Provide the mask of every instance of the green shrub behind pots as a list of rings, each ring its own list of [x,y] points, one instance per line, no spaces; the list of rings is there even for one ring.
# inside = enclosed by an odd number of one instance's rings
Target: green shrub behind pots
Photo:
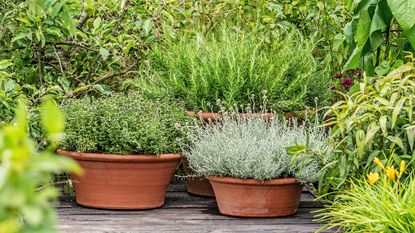
[[[180,152],[179,141],[183,136],[183,132],[179,129],[181,125],[186,125],[189,119],[184,113],[184,111],[178,104],[165,100],[153,100],[137,94],[129,95],[116,94],[110,97],[97,99],[90,98],[86,98],[70,101],[62,108],[66,116],[67,124],[65,134],[65,139],[60,148],[71,151],[98,153],[133,154],[159,155],[165,153],[175,153]]]
[[[230,117],[225,117],[221,124],[211,124],[207,127],[197,127],[193,132],[188,135],[190,143],[189,149],[186,155],[190,165],[198,175],[227,177],[247,179],[266,180],[288,177],[293,177],[304,183],[313,182],[317,180],[320,174],[318,162],[312,156],[305,153],[292,158],[287,152],[287,148],[299,144],[309,142],[309,146],[315,151],[324,151],[327,147],[327,143],[325,135],[315,127],[303,126],[299,126],[291,122],[283,122],[277,119],[266,120],[262,118],[231,119]]]
[[[278,111],[290,111],[301,110],[314,105],[316,97],[320,104],[324,104],[330,97],[330,91],[328,85],[330,78],[314,57],[313,52],[315,45],[314,41],[303,37],[294,29],[285,35],[280,35],[267,42],[259,32],[235,32],[231,27],[224,27],[219,32],[182,37],[178,41],[172,40],[166,41],[165,46],[156,46],[149,55],[147,71],[138,82],[140,88],[152,93],[161,94],[168,94],[185,101],[188,110],[215,111],[219,110],[215,104],[217,99],[224,101],[225,107],[233,107],[234,104],[246,106],[252,102],[261,103],[263,92],[265,90],[271,106]],[[143,84],[143,77],[146,81]]]

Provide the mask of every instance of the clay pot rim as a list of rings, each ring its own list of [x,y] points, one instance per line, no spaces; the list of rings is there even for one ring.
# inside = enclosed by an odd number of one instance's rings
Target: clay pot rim
[[[77,160],[88,161],[103,161],[126,162],[130,162],[149,163],[160,162],[177,161],[183,158],[183,154],[162,154],[157,156],[153,155],[126,155],[114,154],[92,153],[88,153],[69,151],[58,149],[56,152],[57,154],[62,155],[69,156]]]
[[[293,178],[278,178],[269,180],[261,181],[253,179],[249,179],[237,178],[229,177],[211,176],[207,176],[207,179],[210,181],[228,184],[235,184],[248,185],[263,186],[284,185],[289,185],[296,184],[301,185],[301,184],[297,179]]]
[[[188,116],[197,117],[195,116],[207,115],[216,116],[219,118],[223,117],[223,114],[215,112],[211,112],[197,111],[199,112],[191,111],[186,111],[186,113]],[[235,115],[239,115],[243,116],[248,115],[254,115],[254,116],[258,115],[265,116],[272,116],[276,115],[272,112],[264,112],[266,113],[256,112],[248,113],[244,112],[246,113],[234,113],[236,114]],[[230,114],[230,115],[234,115],[234,114]]]

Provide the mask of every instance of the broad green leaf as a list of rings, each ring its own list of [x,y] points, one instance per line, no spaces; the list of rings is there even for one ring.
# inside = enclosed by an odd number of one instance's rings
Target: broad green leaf
[[[99,28],[101,24],[102,19],[100,19],[102,18],[98,16],[94,21],[93,24],[93,26],[95,30]]]
[[[50,99],[46,99],[42,106],[41,117],[41,119],[42,125],[48,134],[50,139],[53,143],[57,143],[62,137],[65,124],[64,123],[64,115],[59,109],[57,105],[54,101]]]
[[[372,142],[377,132],[379,131],[380,127],[374,122],[372,122],[369,126],[367,130],[366,135],[364,142],[365,144],[370,145]]]
[[[403,98],[399,100],[396,105],[394,109],[393,110],[391,122],[391,128],[394,129],[397,119],[398,116],[402,108],[404,103],[406,100],[406,98]]]
[[[66,3],[63,1],[59,1],[51,8],[50,12],[52,13],[50,13],[52,18],[56,18],[61,10],[63,6]]]
[[[35,206],[26,206],[22,208],[22,212],[25,217],[25,221],[32,225],[39,225],[44,217],[41,209]]]
[[[382,61],[380,65],[375,68],[375,70],[376,74],[377,74],[381,76],[385,75],[389,72],[390,68],[389,62],[387,61]]]
[[[383,43],[384,37],[382,32],[386,29],[387,26],[384,21],[379,8],[380,7],[379,3],[376,7],[374,15],[372,16],[372,20],[370,30],[370,41],[371,47],[373,51],[375,50]]]
[[[0,70],[3,70],[13,65],[13,63],[9,60],[0,60]]]
[[[415,140],[415,125],[413,125],[405,128],[406,132],[411,151],[413,151],[413,148]]]
[[[96,84],[92,86],[92,89],[96,90],[102,94],[106,95],[110,95],[112,93],[112,89],[109,87],[105,85],[100,84]]]
[[[354,39],[354,35],[356,31],[357,26],[358,18],[354,18],[351,22],[347,23],[344,28],[344,32],[346,41],[352,48],[356,45],[353,44],[355,44]]]
[[[362,130],[358,130],[356,133],[356,141],[357,151],[358,157],[362,157],[364,152],[365,142],[365,132]]]
[[[348,69],[354,69],[358,67],[359,66],[359,62],[361,58],[362,52],[358,49],[360,48],[356,47],[349,58],[345,65],[345,68]]]
[[[13,38],[11,41],[12,42],[14,42],[21,39],[25,38],[29,38],[29,36],[33,33],[30,31],[23,31],[25,32],[21,32],[14,37]]]
[[[382,133],[384,137],[387,137],[387,116],[382,116],[379,118],[379,122]]]
[[[402,150],[406,150],[405,149],[403,145],[402,139],[398,137],[394,136],[388,136],[387,138],[392,142],[399,146]]]
[[[393,15],[404,30],[410,30],[415,24],[415,0],[388,0],[387,3],[390,8]]]
[[[367,10],[361,10],[359,16],[359,21],[357,27],[356,33],[354,37],[355,40],[357,45],[360,49],[363,49],[368,39],[370,34],[371,22],[371,18]]]
[[[413,49],[414,48],[415,50],[415,25],[409,30],[405,30],[405,33]]]
[[[151,21],[152,20],[148,19],[144,21],[143,26],[144,32],[147,34],[150,32],[152,24],[151,26]]]

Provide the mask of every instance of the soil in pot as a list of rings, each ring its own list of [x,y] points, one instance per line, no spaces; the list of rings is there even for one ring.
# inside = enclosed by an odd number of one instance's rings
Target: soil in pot
[[[178,165],[182,158],[181,154],[169,154],[157,156],[131,155],[122,155],[81,153],[59,150],[56,152],[61,155],[69,156],[77,161],[84,171],[83,176],[71,175],[75,190],[77,203],[84,206],[96,208],[111,209],[148,209],[161,207],[164,203],[166,190]]]
[[[292,215],[296,212],[299,205],[303,186],[294,178],[287,178],[275,179],[267,181],[259,181],[252,179],[243,179],[212,176],[208,178],[213,187],[220,214],[235,216],[246,217],[276,217]]]
[[[194,172],[190,167],[186,158],[184,158],[183,161],[183,166],[186,177],[187,176],[186,180],[187,190],[189,193],[201,196],[211,197],[215,197],[214,192],[212,187],[209,181],[204,177],[194,177]]]

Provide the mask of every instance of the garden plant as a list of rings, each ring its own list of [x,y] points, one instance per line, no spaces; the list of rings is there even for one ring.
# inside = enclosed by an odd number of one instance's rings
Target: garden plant
[[[414,232],[414,206],[415,125],[414,121],[415,71],[415,0],[257,0],[253,1],[191,0],[176,1],[168,0],[2,0],[0,4],[0,232],[55,232],[56,216],[53,208],[59,193],[58,184],[68,183],[62,172],[70,173],[75,189],[77,203],[87,207],[118,209],[145,209],[162,207],[166,190],[184,155],[187,170],[206,184],[210,182],[221,213],[239,216],[278,216],[294,214],[303,186],[313,190],[325,207],[315,213],[324,227],[320,230],[338,230],[344,232]],[[285,197],[294,197],[289,208],[281,202]],[[272,204],[271,213],[260,208],[263,204]],[[236,205],[249,206],[248,210],[236,211]],[[301,231],[295,223],[290,230]],[[146,211],[139,214],[147,221]],[[178,201],[176,192],[170,200]],[[198,116],[203,122],[189,116]]]
[[[181,159],[179,141],[184,136],[180,128],[184,126],[190,121],[180,106],[167,100],[154,100],[139,94],[132,94],[128,95],[118,94],[110,97],[97,99],[85,98],[68,102],[63,108],[67,121],[64,140],[58,153],[72,157],[84,168],[86,174],[82,176],[73,175],[77,204],[98,208],[121,209],[144,209],[160,207],[164,204],[164,196],[168,185]]]
[[[244,118],[236,118],[226,115],[220,124],[212,123],[206,127],[198,126],[194,131],[188,135],[189,144],[186,155],[190,166],[198,175],[207,176],[213,187],[218,204],[220,212],[224,214],[240,216],[277,216],[293,214],[298,206],[302,188],[301,183],[309,183],[317,180],[320,173],[319,164],[306,153],[292,158],[287,151],[288,147],[308,141],[310,146],[317,151],[326,151],[328,146],[324,133],[313,126],[303,125],[299,126],[294,122],[281,121],[277,119],[265,119],[260,117]],[[283,201],[270,200],[259,194],[262,192],[272,192]],[[285,202],[286,196],[293,197]]]
[[[315,98],[319,98],[319,103],[325,104],[332,92],[327,88],[330,78],[325,67],[321,67],[313,54],[315,47],[315,42],[299,34],[296,30],[292,29],[285,35],[276,35],[267,42],[261,36],[261,32],[253,31],[247,33],[241,32],[236,32],[228,26],[223,26],[219,32],[183,37],[178,40],[167,40],[163,46],[156,46],[148,56],[149,63],[148,70],[140,80],[145,81],[136,83],[140,88],[154,95],[170,95],[184,101],[188,110],[205,111],[219,111],[215,103],[219,98],[227,109],[236,105],[246,106],[254,102],[261,103],[262,91],[266,92],[270,107],[281,112],[300,110],[314,106]]]
[[[54,102],[49,100],[42,105],[41,119],[44,129],[47,133],[49,140],[49,147],[43,151],[37,151],[34,141],[30,138],[27,130],[28,126],[26,107],[23,100],[20,100],[16,110],[16,115],[12,123],[3,127],[0,134],[0,232],[10,233],[49,232],[57,232],[55,227],[56,221],[56,214],[53,207],[59,193],[58,189],[52,185],[53,175],[65,171],[70,171],[77,174],[81,174],[81,170],[77,164],[69,158],[55,155],[54,150],[62,136],[64,123],[63,116]]]
[[[348,93],[344,95],[344,99],[331,106],[326,114],[330,116],[326,122],[326,126],[333,126],[331,138],[337,145],[336,150],[327,158],[327,162],[331,162],[332,167],[327,170],[326,179],[320,188],[328,191],[347,187],[350,180],[357,177],[362,177],[374,167],[372,160],[376,157],[385,162],[391,159],[396,168],[403,160],[408,164],[409,172],[405,176],[411,174],[415,162],[414,151],[415,134],[413,108],[414,84],[414,66],[412,61],[382,77],[364,77],[360,82],[355,84]]]

